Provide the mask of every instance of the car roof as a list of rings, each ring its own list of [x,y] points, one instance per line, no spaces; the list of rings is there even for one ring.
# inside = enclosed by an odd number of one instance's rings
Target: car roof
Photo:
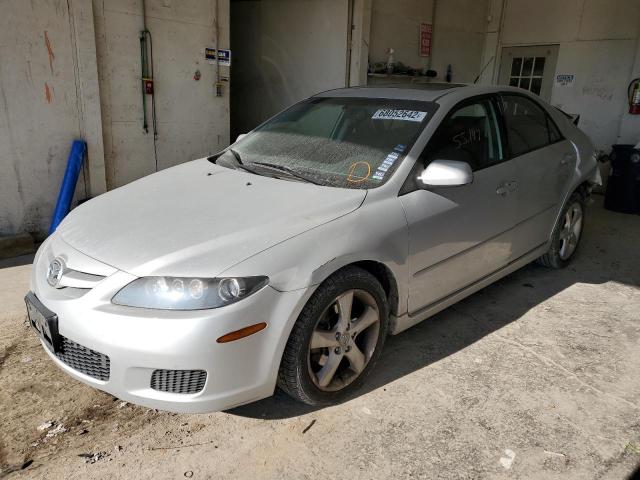
[[[429,82],[430,83],[394,84],[377,85],[343,88],[335,89],[320,93],[315,97],[359,97],[380,98],[409,99],[425,101],[434,101],[450,91],[469,88],[467,84],[451,83]]]
[[[443,100],[449,100],[458,101],[463,98],[498,92],[511,91],[528,94],[524,90],[506,86],[482,85],[455,83],[426,82],[422,83],[377,85],[334,89],[317,94],[313,97],[354,97],[428,101],[433,102]]]

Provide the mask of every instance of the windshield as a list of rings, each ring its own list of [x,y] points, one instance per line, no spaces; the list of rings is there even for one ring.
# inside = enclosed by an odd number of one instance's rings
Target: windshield
[[[244,168],[258,174],[266,174],[337,187],[366,189],[378,187],[390,178],[437,108],[436,103],[402,100],[363,98],[313,98],[295,105],[265,123],[237,142],[220,156],[217,163],[234,168]]]

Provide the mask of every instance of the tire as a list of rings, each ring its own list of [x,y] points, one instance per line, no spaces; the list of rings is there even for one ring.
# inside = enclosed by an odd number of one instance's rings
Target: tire
[[[548,252],[538,259],[538,263],[546,267],[557,269],[565,268],[571,261],[577,250],[584,230],[585,218],[585,199],[577,190],[571,196],[563,208],[554,227],[551,239],[551,244]],[[570,226],[576,218],[578,219],[573,227]],[[575,216],[579,214],[579,219]]]
[[[376,278],[368,272],[357,267],[349,266],[335,273],[319,286],[301,312],[293,328],[284,351],[278,375],[278,386],[293,398],[309,405],[316,406],[335,404],[349,397],[364,381],[380,356],[388,332],[389,308],[384,290]]]

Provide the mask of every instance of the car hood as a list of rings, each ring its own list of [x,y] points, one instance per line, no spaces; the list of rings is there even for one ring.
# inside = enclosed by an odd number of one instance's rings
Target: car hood
[[[220,167],[202,158],[152,175],[102,195],[76,208],[58,228],[57,232],[67,244],[90,257],[137,276],[163,275],[174,276],[214,277],[230,267],[270,247],[357,209],[364,200],[367,191],[335,188],[265,177]]]

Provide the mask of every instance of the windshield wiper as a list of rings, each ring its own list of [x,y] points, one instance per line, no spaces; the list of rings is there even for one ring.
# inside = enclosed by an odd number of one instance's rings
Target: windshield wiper
[[[244,164],[239,153],[235,150],[232,148],[228,148],[228,152],[229,150],[233,155],[238,164],[242,166]]]
[[[317,185],[323,185],[322,183],[289,167],[282,165],[266,162],[254,162],[251,164],[283,172],[294,178]]]
[[[244,164],[239,153],[235,150],[231,148],[228,148],[227,151],[230,151],[234,157],[237,163],[236,169],[237,168],[239,168],[251,173],[255,174],[260,175],[255,169],[248,166]]]

